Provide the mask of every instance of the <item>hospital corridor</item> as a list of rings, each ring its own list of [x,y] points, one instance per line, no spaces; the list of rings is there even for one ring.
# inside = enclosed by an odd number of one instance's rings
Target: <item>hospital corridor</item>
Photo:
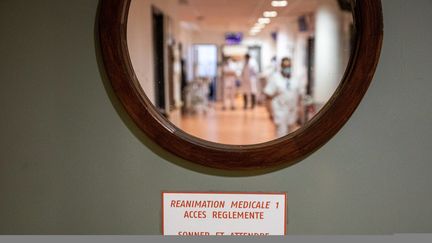
[[[253,1],[247,0],[132,0],[129,12],[127,36],[130,57],[140,86],[157,111],[183,132],[203,140],[215,143],[233,145],[251,145],[265,143],[288,135],[302,128],[318,114],[336,91],[349,64],[355,41],[356,30],[353,19],[351,0],[292,0],[288,1],[260,0]]]

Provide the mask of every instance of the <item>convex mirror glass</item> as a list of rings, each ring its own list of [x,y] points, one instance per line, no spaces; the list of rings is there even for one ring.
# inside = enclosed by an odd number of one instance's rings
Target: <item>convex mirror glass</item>
[[[251,0],[131,0],[127,28],[127,42],[132,65],[142,90],[157,110],[173,124],[186,133],[207,141],[231,145],[247,145],[265,143],[285,136],[300,129],[318,114],[336,91],[345,73],[356,43],[356,28],[354,22],[352,0],[293,0],[287,1]]]

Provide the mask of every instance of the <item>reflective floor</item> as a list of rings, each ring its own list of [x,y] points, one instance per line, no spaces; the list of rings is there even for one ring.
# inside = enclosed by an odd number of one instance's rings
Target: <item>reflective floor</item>
[[[196,114],[184,115],[182,116],[180,111],[176,111],[171,114],[170,119],[177,127],[181,127],[184,131],[192,135],[212,142],[216,142],[224,144],[237,145],[247,145],[263,143],[276,139],[276,132],[275,127],[264,105],[257,106],[254,110],[250,109],[244,110],[241,99],[238,99],[236,108],[235,110],[227,109],[224,110],[221,103],[214,103],[209,105],[206,111],[201,111]]]

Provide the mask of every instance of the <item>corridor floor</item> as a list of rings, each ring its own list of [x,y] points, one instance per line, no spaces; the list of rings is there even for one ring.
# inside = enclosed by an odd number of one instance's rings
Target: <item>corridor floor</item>
[[[263,106],[257,106],[254,110],[250,109],[244,110],[241,104],[237,105],[237,109],[233,110],[228,109],[223,110],[221,104],[217,103],[211,106],[206,113],[182,116],[179,111],[173,112],[170,117],[171,122],[184,131],[192,135],[208,141],[225,144],[234,145],[249,145],[267,142],[275,139],[276,137],[274,124],[273,124],[265,107]]]

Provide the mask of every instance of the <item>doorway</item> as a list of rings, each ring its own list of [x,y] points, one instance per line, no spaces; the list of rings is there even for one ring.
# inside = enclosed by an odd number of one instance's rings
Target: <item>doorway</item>
[[[155,99],[155,103],[156,107],[163,115],[167,115],[166,107],[165,84],[165,49],[164,42],[165,44],[164,25],[165,27],[164,14],[160,10],[155,7],[152,7],[153,36],[154,68],[154,77]]]
[[[261,63],[262,57],[262,51],[261,46],[251,46],[248,48],[248,52],[251,57],[252,58],[256,61],[255,62],[258,66],[259,71],[260,73],[263,69],[262,68],[262,61]]]
[[[217,45],[207,44],[198,44],[193,46],[194,54],[195,79],[208,79],[209,83],[209,100],[214,101],[218,98],[216,97],[217,91],[218,61],[218,49]]]

